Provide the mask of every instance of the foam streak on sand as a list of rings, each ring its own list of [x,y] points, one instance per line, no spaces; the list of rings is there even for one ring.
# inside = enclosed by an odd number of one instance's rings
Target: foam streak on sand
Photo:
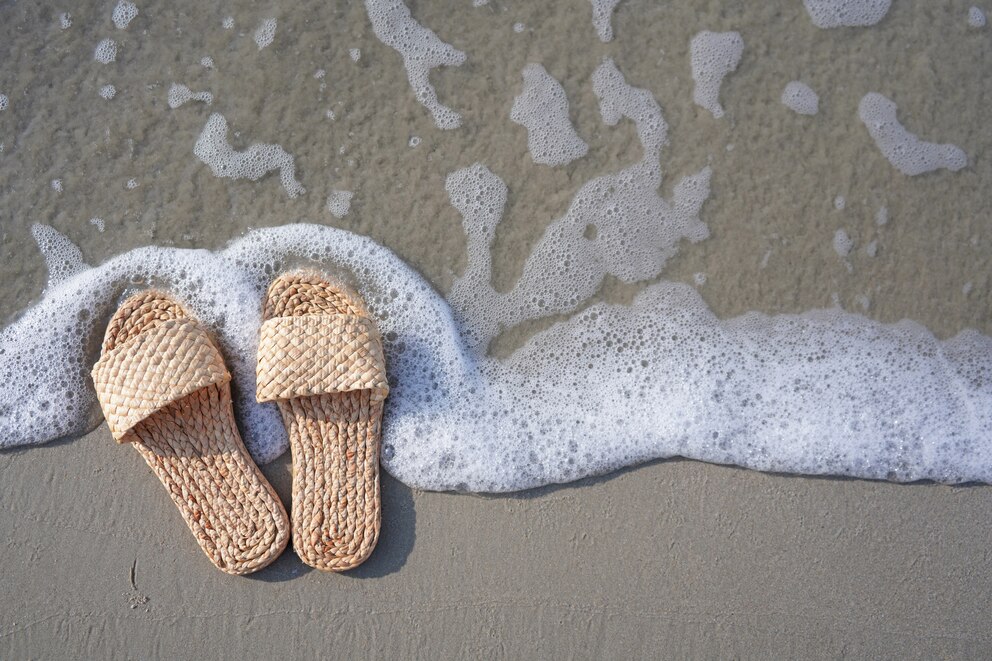
[[[883,95],[872,92],[864,96],[859,105],[859,116],[881,152],[891,164],[904,174],[913,176],[941,169],[956,171],[965,167],[968,162],[967,156],[962,149],[952,144],[940,144],[923,141],[904,127],[897,119],[897,105]]]
[[[428,109],[438,127],[442,129],[456,129],[461,123],[461,114],[440,103],[435,90],[429,79],[430,70],[443,66],[459,66],[465,62],[466,55],[449,44],[444,42],[431,30],[416,21],[405,4],[400,0],[365,0],[366,10],[376,36],[381,42],[400,53],[402,57],[410,85],[420,103]]]
[[[662,179],[659,157],[667,139],[667,124],[656,101],[648,91],[629,85],[611,59],[605,59],[592,76],[593,90],[599,99],[602,121],[613,127],[624,117],[633,121],[644,151],[642,160],[617,172],[594,178],[581,187],[562,217],[552,222],[526,262],[521,279],[510,292],[495,292],[490,282],[489,248],[506,201],[506,186],[481,163],[448,175],[446,186],[451,202],[463,216],[463,225],[468,236],[468,268],[454,284],[449,298],[454,308],[463,313],[471,308],[474,314],[462,316],[470,345],[484,348],[502,330],[530,319],[572,311],[594,293],[608,273],[628,283],[657,277],[683,237],[695,242],[708,237],[707,227],[697,216],[709,193],[710,168],[684,178],[675,186],[672,201],[664,200],[657,192]]]
[[[306,192],[301,183],[296,180],[294,157],[277,144],[254,144],[242,152],[237,152],[227,141],[227,121],[220,113],[214,113],[209,118],[194,146],[194,153],[199,159],[210,167],[215,176],[256,181],[272,170],[279,170],[282,184],[291,199]],[[172,90],[170,90],[170,105],[172,105]]]

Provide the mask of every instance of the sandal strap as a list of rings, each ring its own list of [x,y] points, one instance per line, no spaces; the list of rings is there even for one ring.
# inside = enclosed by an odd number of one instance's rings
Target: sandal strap
[[[389,391],[381,339],[373,321],[361,315],[332,314],[328,315],[305,315],[277,317],[264,321],[261,327],[256,376],[256,398],[260,402],[306,396],[371,389],[374,401],[385,399]]]
[[[126,435],[137,424],[168,405],[206,386],[226,383],[232,380],[220,353],[200,324],[188,317],[161,321],[102,355],[92,370],[97,397],[114,438],[121,443],[134,441]]]

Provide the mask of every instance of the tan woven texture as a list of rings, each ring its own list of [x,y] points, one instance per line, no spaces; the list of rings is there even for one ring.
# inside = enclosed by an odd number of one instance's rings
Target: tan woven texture
[[[257,376],[259,401],[276,400],[290,437],[293,471],[292,527],[294,548],[304,563],[322,570],[343,571],[361,564],[374,551],[380,528],[379,451],[383,402],[388,392],[381,339],[358,296],[315,275],[292,274],[279,277],[271,285],[264,303]]]
[[[164,485],[205,554],[222,571],[239,575],[254,572],[271,563],[284,550],[289,538],[289,519],[275,492],[249,456],[237,430],[232,407],[228,373],[221,355],[204,329],[177,303],[161,292],[148,291],[133,296],[124,303],[111,320],[105,336],[102,355],[92,372],[98,396],[115,439],[133,444]]]

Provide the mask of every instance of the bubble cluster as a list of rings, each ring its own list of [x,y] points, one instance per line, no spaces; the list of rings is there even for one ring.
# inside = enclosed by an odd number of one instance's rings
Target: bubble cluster
[[[837,229],[833,238],[833,247],[836,253],[842,258],[846,258],[850,253],[854,246],[854,242],[844,229]]]
[[[787,107],[798,114],[807,115],[816,115],[818,111],[819,96],[809,86],[799,81],[791,81],[786,86],[783,91],[781,98],[781,102]]]
[[[973,6],[969,8],[968,19],[968,23],[970,27],[977,28],[981,28],[985,27],[987,20],[983,11],[979,7]]]
[[[113,39],[106,38],[99,42],[94,52],[94,59],[98,62],[105,64],[113,63],[116,59],[118,47],[116,43]]]
[[[522,93],[515,98],[510,115],[511,120],[526,127],[528,135],[528,150],[535,163],[555,166],[564,165],[587,154],[588,146],[578,135],[569,119],[567,98],[562,85],[539,64],[528,64],[522,71],[524,83]]]
[[[969,330],[942,342],[916,323],[881,324],[837,308],[792,315],[749,314],[726,320],[716,318],[691,285],[661,281],[646,288],[629,306],[596,304],[538,334],[505,361],[471,352],[451,310],[431,285],[388,250],[368,239],[326,226],[290,225],[250,232],[220,251],[140,247],[93,268],[84,265],[77,249],[48,227],[34,230],[53,273],[42,299],[0,332],[0,445],[7,447],[81,433],[101,420],[89,376],[104,326],[122,296],[135,287],[165,287],[214,332],[234,376],[235,408],[247,446],[258,461],[267,462],[286,450],[287,438],[276,407],[254,402],[255,354],[262,296],[273,275],[296,267],[318,268],[354,285],[366,301],[384,337],[391,390],[383,424],[383,466],[394,476],[415,488],[499,492],[569,481],[661,457],[679,456],[770,471],[886,479],[992,482],[992,339]],[[469,175],[464,183],[491,197],[490,180]]]
[[[351,204],[351,200],[354,194],[352,191],[338,190],[333,190],[329,195],[326,202],[326,207],[329,212],[337,218],[342,218],[349,212]]]
[[[807,13],[814,24],[820,28],[854,27],[875,25],[882,20],[890,8],[891,0],[803,0]]]
[[[5,94],[0,93],[0,111],[6,110],[9,105],[9,97]]]
[[[98,92],[100,96],[106,100],[112,100],[116,95],[117,91],[115,86],[111,84],[108,84],[101,87]]]
[[[254,40],[259,51],[272,44],[277,26],[277,20],[274,18],[265,18],[259,25],[254,34]]]
[[[952,144],[941,144],[926,142],[907,130],[897,119],[897,104],[879,93],[870,92],[859,101],[858,115],[881,152],[891,164],[904,174],[913,176],[941,169],[957,171],[968,165],[968,157],[962,149]]]
[[[601,41],[606,42],[612,41],[613,37],[612,20],[612,15],[620,0],[590,0],[592,7],[592,19],[593,25]]]
[[[172,83],[168,92],[167,101],[170,108],[175,109],[192,100],[201,101],[211,106],[214,97],[209,91],[193,92],[185,85],[176,83]]]
[[[214,113],[209,118],[194,146],[194,155],[210,167],[215,176],[256,181],[272,170],[279,170],[281,182],[289,197],[293,198],[305,193],[305,189],[295,177],[295,165],[293,156],[285,151],[279,144],[254,144],[242,152],[235,151],[227,141],[227,121],[220,113]]]
[[[70,13],[66,12],[62,12],[59,16],[59,25],[61,30],[66,30],[70,28],[72,24],[72,18]]]
[[[721,118],[725,111],[719,101],[720,87],[725,76],[736,70],[743,53],[744,41],[738,32],[717,33],[704,30],[693,37],[690,44],[692,78],[695,84],[692,98],[696,104],[711,112],[715,118]]]
[[[135,4],[126,0],[119,0],[112,13],[112,20],[116,27],[120,30],[126,29],[130,22],[138,15],[139,11]]]
[[[459,66],[467,60],[465,53],[442,41],[434,32],[415,21],[406,5],[400,0],[365,0],[366,10],[376,36],[382,43],[399,52],[402,57],[410,85],[419,102],[430,112],[435,123],[440,129],[454,129],[461,125],[461,117],[459,113],[439,102],[436,92],[429,79],[430,71],[441,66]]]

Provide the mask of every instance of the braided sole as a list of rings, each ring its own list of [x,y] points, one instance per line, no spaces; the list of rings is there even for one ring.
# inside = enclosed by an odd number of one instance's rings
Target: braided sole
[[[135,425],[129,435],[134,446],[166,488],[204,553],[222,571],[237,575],[252,573],[268,565],[282,553],[289,539],[289,522],[284,508],[271,486],[249,456],[237,430],[232,407],[229,383],[201,388],[159,410]],[[164,321],[188,317],[181,305],[159,292],[150,291],[137,294],[126,301],[114,315],[107,329],[103,345],[104,353]]]
[[[351,391],[291,398],[277,402],[290,438],[293,470],[292,528],[294,549],[304,563],[321,570],[342,571],[356,567],[368,558],[377,543],[380,527],[379,451],[383,403],[373,390]],[[293,274],[279,277],[270,286],[263,308],[263,319],[316,314],[369,315],[358,297],[313,275]]]

